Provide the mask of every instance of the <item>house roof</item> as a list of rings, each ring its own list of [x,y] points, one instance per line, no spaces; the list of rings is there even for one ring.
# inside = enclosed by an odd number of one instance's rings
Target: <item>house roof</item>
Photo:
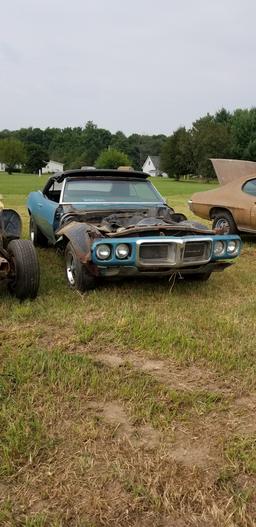
[[[52,163],[57,164],[63,166],[64,164],[64,163],[57,161],[53,160],[49,160],[47,163],[47,164]]]
[[[160,169],[160,156],[153,156],[149,155],[148,157],[150,158],[156,169]]]

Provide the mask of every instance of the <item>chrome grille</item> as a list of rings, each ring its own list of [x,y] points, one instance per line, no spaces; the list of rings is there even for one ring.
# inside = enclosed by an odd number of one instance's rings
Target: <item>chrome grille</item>
[[[158,244],[152,244],[148,245],[142,245],[140,248],[140,258],[143,260],[156,260],[160,259],[162,260],[166,260],[168,256],[168,245]]]
[[[141,239],[136,241],[137,261],[137,265],[144,267],[154,267],[158,266],[167,267],[175,267],[179,268],[198,264],[206,263],[211,259],[212,243],[211,238],[201,237],[197,236],[195,240],[194,237],[185,238],[177,237],[170,240],[159,237],[159,240],[151,239]]]
[[[161,243],[155,242],[142,242],[139,247],[139,260],[142,265],[174,265],[176,261],[176,255],[177,245],[176,243],[168,242]]]
[[[183,255],[183,261],[186,262],[192,262],[197,261],[195,262],[203,261],[207,260],[209,258],[211,250],[211,243],[208,241],[199,241],[201,242],[193,241],[188,241],[190,242],[186,242]]]

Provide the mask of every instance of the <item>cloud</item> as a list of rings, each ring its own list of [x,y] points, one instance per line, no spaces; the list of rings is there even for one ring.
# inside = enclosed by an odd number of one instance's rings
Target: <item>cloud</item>
[[[70,4],[59,0],[12,0],[1,7],[1,19],[2,23],[0,51],[3,61],[4,82],[0,82],[0,95],[3,102],[1,112],[2,128],[18,128],[22,126],[71,126],[82,125],[89,119],[112,131],[120,129],[126,132],[167,133],[181,125],[190,126],[193,120],[207,112],[214,112],[223,106],[231,110],[237,107],[250,107],[255,104],[255,26],[256,5],[253,0],[216,0],[210,3],[203,0],[131,0],[125,3],[118,0],[74,0]]]

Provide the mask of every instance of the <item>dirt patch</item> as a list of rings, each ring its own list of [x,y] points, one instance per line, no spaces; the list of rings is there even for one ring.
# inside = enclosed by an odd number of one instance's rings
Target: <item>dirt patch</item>
[[[138,353],[133,352],[128,354],[106,353],[101,353],[93,355],[93,359],[96,359],[111,367],[119,367],[127,363],[136,369],[150,374],[158,381],[163,383],[170,388],[174,389],[190,391],[199,390],[208,390],[227,395],[232,394],[232,384],[227,382],[225,379],[220,378],[213,372],[204,368],[200,368],[194,365],[184,366],[179,366],[174,361],[168,360],[158,360],[143,358]]]
[[[170,458],[176,462],[192,468],[193,466],[208,468],[213,465],[217,465],[216,450],[214,456],[211,455],[211,450],[216,438],[213,434],[209,433],[209,429],[201,430],[197,435],[187,428],[161,431],[154,429],[149,423],[141,426],[133,426],[130,421],[123,407],[119,401],[110,401],[112,402],[100,403],[92,402],[88,405],[88,409],[91,409],[103,419],[103,421],[112,427],[112,437],[121,440],[128,440],[132,447],[136,448],[153,449],[163,448]],[[216,432],[217,437],[219,432]]]
[[[133,427],[129,424],[129,420],[124,410],[118,402],[114,401],[112,402],[105,403],[101,410],[103,417],[106,422],[115,426],[119,436],[121,434],[126,434],[127,436],[131,436],[133,432]]]
[[[252,394],[245,396],[240,397],[235,400],[235,406],[243,408],[243,407],[249,409],[247,410],[251,410],[255,411],[256,409],[256,394],[252,393]]]
[[[92,410],[102,418],[104,422],[112,426],[112,437],[120,439],[127,439],[133,447],[143,447],[146,449],[153,449],[160,445],[162,440],[162,436],[161,432],[155,429],[149,424],[144,425],[137,427],[131,424],[130,420],[123,407],[119,401],[115,401],[100,403],[91,401],[87,407],[90,410]]]
[[[230,417],[235,428],[237,433],[248,434],[252,434],[256,432],[256,422],[255,418],[256,408],[256,394],[252,392],[252,394],[236,398],[231,404]]]
[[[198,441],[197,444],[192,444],[189,442],[183,444],[179,444],[170,451],[170,455],[172,459],[189,467],[197,466],[200,467],[205,467],[209,466],[213,463],[213,459],[211,458],[209,453],[210,451],[210,447]]]

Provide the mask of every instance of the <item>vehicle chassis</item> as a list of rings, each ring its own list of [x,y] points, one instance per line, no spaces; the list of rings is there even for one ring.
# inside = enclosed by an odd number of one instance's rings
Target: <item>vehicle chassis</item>
[[[13,294],[18,298],[22,300],[26,298],[36,298],[39,285],[39,265],[36,252],[30,240],[21,240],[21,219],[17,212],[11,209],[0,209],[0,281],[6,282],[9,290]]]

